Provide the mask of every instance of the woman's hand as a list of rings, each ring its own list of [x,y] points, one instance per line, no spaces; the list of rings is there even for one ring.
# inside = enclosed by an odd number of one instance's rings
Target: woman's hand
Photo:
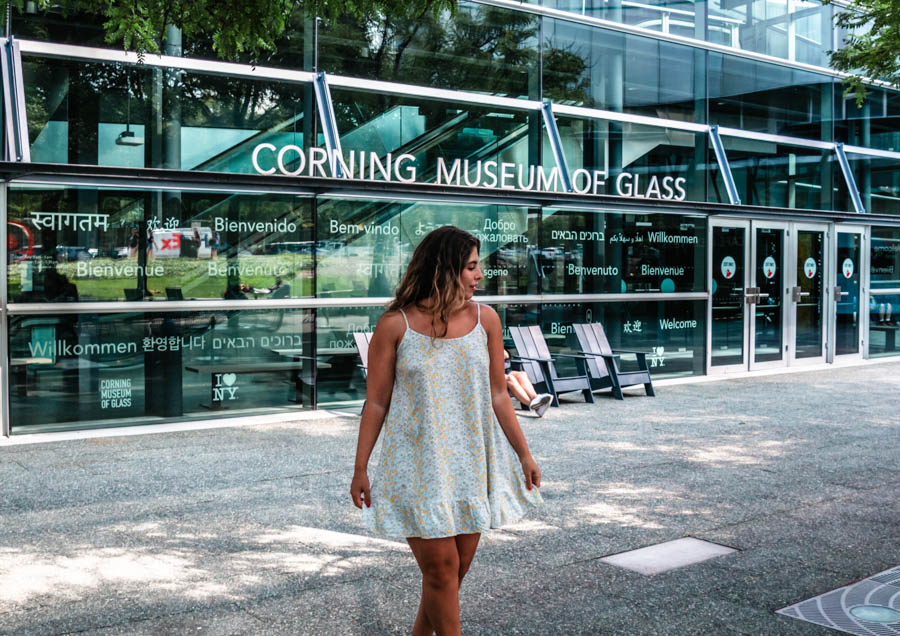
[[[370,483],[365,469],[356,469],[350,486],[351,495],[354,505],[358,508],[362,508],[364,502],[367,508],[371,506]]]
[[[540,470],[536,462],[530,454],[520,460],[525,478],[526,486],[528,490],[532,490],[532,486],[540,488],[541,476]]]

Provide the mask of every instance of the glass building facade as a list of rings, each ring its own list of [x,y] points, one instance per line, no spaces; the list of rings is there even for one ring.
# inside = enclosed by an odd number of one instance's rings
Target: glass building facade
[[[540,325],[553,352],[576,351],[572,324],[601,321],[614,347],[645,350],[654,378],[685,377],[900,355],[900,126],[900,92],[873,86],[861,107],[827,66],[827,52],[842,40],[832,25],[834,7],[815,2],[673,3],[463,0],[456,14],[322,25],[299,13],[292,17],[277,50],[256,61],[221,62],[205,42],[171,36],[162,55],[137,56],[106,46],[98,19],[12,11],[9,38],[2,45],[4,179],[0,199],[5,234],[0,279],[0,422],[3,435],[263,414],[360,404],[365,389],[352,334],[372,330],[420,239],[432,229],[452,223],[480,237],[484,279],[478,300],[495,307],[506,325]]]

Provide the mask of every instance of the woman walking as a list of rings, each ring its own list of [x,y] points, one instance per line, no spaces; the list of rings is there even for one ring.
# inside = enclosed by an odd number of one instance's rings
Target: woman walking
[[[447,226],[429,233],[417,247],[388,311],[379,320],[369,348],[367,401],[361,419],[351,494],[355,506],[363,508],[364,523],[377,535],[406,538],[422,573],[422,595],[412,634],[416,636],[460,634],[459,587],[472,561],[482,532],[520,519],[530,507],[540,503],[540,472],[519,426],[506,388],[501,320],[494,310],[470,301],[482,276],[479,264],[479,240],[460,229]],[[382,456],[371,489],[367,471],[368,460],[383,426]]]

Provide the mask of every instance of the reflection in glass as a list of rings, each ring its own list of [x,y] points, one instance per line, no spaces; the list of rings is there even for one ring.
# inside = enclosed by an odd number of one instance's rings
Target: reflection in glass
[[[872,228],[870,284],[872,288],[900,288],[900,228]]]
[[[601,322],[606,334],[613,349],[638,350],[648,353],[647,360],[653,378],[676,377],[703,374],[705,366],[706,301],[675,301],[654,302],[580,303],[542,304],[540,324],[551,352],[574,352],[579,350],[571,324],[578,322]],[[555,362],[560,374],[574,374],[577,370],[577,360],[561,358]],[[623,356],[619,364],[622,372],[637,370],[637,363],[633,356]],[[515,324],[537,324],[533,321]]]
[[[556,103],[571,104],[662,118],[701,122],[705,120],[704,96],[704,69],[705,53],[687,46],[616,32],[557,19],[544,18],[545,46],[542,51],[543,61],[543,97]]]
[[[819,357],[823,354],[824,322],[823,306],[824,302],[824,293],[823,278],[825,274],[823,264],[824,242],[824,233],[819,231],[798,230],[797,235],[797,247],[796,278],[800,297],[795,299],[796,332],[795,330],[795,358]]]
[[[317,296],[325,298],[350,297],[391,297],[415,248],[428,232],[444,225],[454,225],[473,234],[481,240],[481,265],[485,276],[480,289],[490,295],[537,293],[536,255],[534,251],[537,240],[537,211],[523,206],[488,205],[347,198],[322,198],[318,204]]]
[[[605,187],[589,194],[609,194],[638,198],[706,201],[707,173],[719,171],[714,156],[708,147],[708,135],[669,128],[663,128],[620,122],[558,117],[557,124],[570,172],[578,190],[587,189],[586,179],[576,170],[599,171],[605,179]],[[710,200],[727,203],[727,192],[714,187]],[[618,177],[623,172],[629,173],[624,177]]]
[[[900,294],[871,294],[869,306],[869,357],[893,356],[900,355],[900,348],[898,348],[898,333],[900,333]]]
[[[860,277],[860,235],[855,233],[837,232],[837,249],[836,272],[837,288],[841,290],[836,298],[836,330],[835,355],[854,354],[859,352]]]
[[[900,151],[900,92],[894,89],[878,87],[867,88],[866,99],[861,107],[856,106],[856,93],[843,94],[844,86],[837,82],[834,87],[835,93],[836,115],[835,129],[836,140],[852,145],[891,151]],[[877,164],[884,165],[881,161]]]
[[[334,24],[323,24],[319,29],[318,69],[333,74],[514,97],[539,98],[540,18],[526,13],[462,0],[454,13],[446,12],[436,18],[430,11],[423,14],[398,2],[389,14],[370,14],[362,21],[341,20]]]
[[[14,432],[30,432],[100,426],[121,426],[208,415],[211,409],[228,416],[312,406],[314,376],[312,352],[310,313],[306,310],[218,311],[14,316],[10,317],[9,362],[12,373],[10,416]]]
[[[723,54],[710,52],[709,57],[709,123],[732,128],[820,140],[831,140],[833,119],[831,101],[834,90],[834,80],[829,76]]]
[[[703,291],[705,287],[706,237],[706,218],[687,215],[646,214],[626,214],[594,209],[543,208],[541,249],[532,251],[539,263],[542,289],[543,293],[602,293]]]
[[[832,151],[784,145],[762,140],[722,136],[722,140],[729,160],[734,181],[743,204],[799,209],[831,210],[837,206],[837,201],[847,201],[846,184],[833,169],[835,159]]]
[[[760,299],[756,307],[754,326],[755,332],[755,341],[754,360],[758,363],[783,359],[782,343],[783,323],[783,267],[784,231],[780,229],[756,228],[755,268],[755,282],[760,291]]]
[[[539,113],[483,107],[476,105],[338,89],[332,90],[335,115],[345,161],[358,178],[361,171],[366,179],[385,180],[385,174],[372,159],[358,160],[359,153],[376,156],[386,167],[391,181],[410,180],[467,186],[501,187],[496,165],[492,170],[497,178],[489,178],[485,165],[488,161],[515,163],[514,178],[505,185],[518,190],[552,189],[562,191],[562,184],[556,178],[553,188],[538,188],[528,166],[540,164],[539,151],[541,144],[542,127]],[[458,159],[470,168],[453,170],[453,162]],[[438,158],[443,160],[444,171],[438,180]],[[401,159],[401,155],[411,155],[415,160]]]
[[[271,143],[277,147],[292,144],[302,147],[311,139],[314,103],[309,86],[206,74],[170,68],[150,68],[133,64],[99,63],[25,55],[22,62],[32,161],[41,162],[247,173],[255,173],[251,159],[253,150],[259,143]]]
[[[782,58],[820,66],[828,66],[827,52],[832,48],[832,8],[814,0],[809,1],[729,2],[725,0],[713,0],[709,2],[658,0],[608,2],[604,0],[545,0],[540,4],[560,10],[631,25],[663,33],[712,42],[737,49],[762,53]]]
[[[745,299],[744,294],[745,266],[744,259],[746,236],[746,230],[742,227],[718,227],[713,227],[712,285],[711,366],[738,365],[744,363],[744,315]]]
[[[313,237],[310,199],[286,194],[236,194],[213,192],[11,186],[9,190],[9,250],[8,287],[11,302],[42,302],[284,298],[312,296]]]
[[[357,306],[355,307],[324,307],[316,310],[316,324],[317,358],[321,366],[317,378],[317,404],[336,407],[357,403],[365,398],[366,390],[366,379],[360,367],[361,362],[356,348],[353,334],[360,332],[372,332],[386,307],[381,306]]]
[[[864,210],[870,213],[900,215],[900,160],[847,153],[847,158],[853,172],[855,181],[861,197]],[[843,209],[852,209],[845,205]]]

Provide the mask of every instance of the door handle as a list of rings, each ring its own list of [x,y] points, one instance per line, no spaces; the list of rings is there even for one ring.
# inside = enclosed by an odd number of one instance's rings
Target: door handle
[[[758,303],[760,294],[759,293],[759,287],[751,287],[749,288],[745,288],[745,303],[749,305],[749,304],[753,304]]]
[[[810,295],[810,292],[802,292],[800,286],[796,286],[792,288],[792,301],[796,303],[800,301],[802,297]]]
[[[849,295],[849,292],[843,291],[842,290],[840,286],[835,286],[834,289],[834,296],[836,300],[840,299],[841,297]]]

